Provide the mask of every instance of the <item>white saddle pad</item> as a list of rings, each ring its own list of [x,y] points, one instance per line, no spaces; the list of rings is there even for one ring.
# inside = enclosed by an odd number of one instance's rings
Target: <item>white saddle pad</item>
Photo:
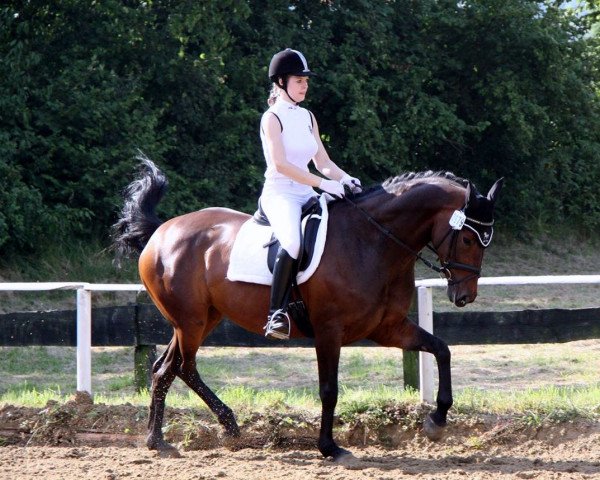
[[[235,240],[231,255],[227,274],[227,278],[232,281],[240,281],[268,285],[272,284],[272,274],[269,270],[267,264],[268,247],[262,247],[271,240],[272,230],[271,226],[260,226],[251,219],[243,224]],[[297,283],[301,284],[310,278],[320,263],[325,244],[328,220],[327,195],[321,195],[319,201],[322,208],[321,221],[317,235],[316,242],[312,259],[308,267],[297,274]],[[308,217],[303,220],[303,231]]]

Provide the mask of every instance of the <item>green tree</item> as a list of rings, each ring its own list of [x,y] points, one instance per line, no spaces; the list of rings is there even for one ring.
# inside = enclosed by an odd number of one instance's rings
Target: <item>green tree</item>
[[[323,2],[281,1],[110,0],[88,3],[72,0],[22,2],[10,0],[0,6],[0,251],[20,253],[42,248],[46,242],[105,239],[120,203],[119,192],[131,179],[138,147],[157,161],[166,172],[172,185],[162,210],[164,218],[214,204],[251,211],[262,186],[264,167],[258,129],[268,92],[267,66],[272,55],[286,46],[302,50],[319,76],[313,80],[306,106],[316,114],[325,145],[336,162],[370,184],[407,170],[451,170],[485,188],[500,175],[508,178],[500,209],[505,224],[541,229],[565,221],[592,232],[600,228],[600,156],[599,37],[593,34],[599,3],[590,0],[585,14],[562,8],[564,2],[520,0],[411,1],[328,0]]]
[[[439,98],[456,103],[460,117],[468,124],[484,126],[465,138],[459,149],[452,145],[440,150],[438,157],[455,165],[466,175],[486,183],[501,175],[507,177],[507,192],[502,203],[506,216],[515,224],[531,226],[533,220],[541,227],[568,220],[592,228],[598,227],[600,198],[590,185],[598,180],[600,152],[600,114],[598,98],[593,86],[598,59],[590,56],[596,42],[587,35],[584,21],[555,6],[515,0],[493,2],[474,0],[465,2],[452,18],[443,11],[435,24],[436,46],[444,49],[449,61],[437,61],[438,69],[437,76],[444,84]]]
[[[81,2],[65,0],[48,5],[32,2],[4,5],[1,10],[2,28],[2,71],[6,73],[0,84],[2,102],[9,102],[0,121],[4,134],[2,146],[7,155],[3,157],[13,175],[1,178],[3,185],[21,192],[27,192],[44,205],[39,210],[40,222],[46,229],[46,235],[37,235],[35,222],[29,223],[30,235],[17,235],[13,230],[7,239],[17,249],[31,246],[44,239],[60,241],[76,234],[83,237],[97,235],[104,230],[116,204],[115,183],[121,180],[125,170],[122,159],[131,158],[135,145],[147,145],[151,148],[164,142],[161,133],[154,131],[158,119],[147,107],[140,88],[140,66],[132,62],[139,37],[135,32],[137,10],[124,7],[120,1],[88,5]],[[11,219],[9,230],[20,224]]]

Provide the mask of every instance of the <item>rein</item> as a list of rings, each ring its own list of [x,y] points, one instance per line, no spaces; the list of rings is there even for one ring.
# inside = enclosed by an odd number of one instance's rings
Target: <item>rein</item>
[[[417,252],[374,219],[371,215],[346,196],[342,197],[358,211],[378,230],[395,243],[409,252],[430,269],[441,275],[448,280],[448,285],[454,285],[471,278],[480,276],[481,269],[460,262],[448,261],[442,263],[441,267],[434,264],[422,256],[421,252]],[[454,281],[452,277],[451,269],[458,269],[471,272],[473,274],[458,281]],[[453,232],[452,245],[452,250],[456,249],[457,234],[459,230],[450,229],[442,239],[438,246],[442,245],[448,236]],[[436,247],[428,243],[426,247],[439,257]]]

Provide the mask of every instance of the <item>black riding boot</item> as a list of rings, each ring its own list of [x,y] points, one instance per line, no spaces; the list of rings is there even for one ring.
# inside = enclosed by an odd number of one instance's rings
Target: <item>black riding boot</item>
[[[265,329],[265,335],[267,338],[287,340],[290,335],[290,319],[287,312],[287,308],[291,287],[291,277],[294,271],[294,260],[284,249],[280,249],[277,255],[273,271],[273,278],[268,319]]]

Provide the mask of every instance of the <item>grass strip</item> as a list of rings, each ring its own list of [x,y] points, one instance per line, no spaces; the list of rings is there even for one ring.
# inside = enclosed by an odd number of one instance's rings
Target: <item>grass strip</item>
[[[600,384],[591,386],[573,387],[547,387],[523,390],[483,390],[468,388],[457,392],[454,405],[450,413],[450,418],[476,415],[508,415],[517,417],[530,426],[534,426],[547,422],[564,422],[576,419],[600,420]],[[221,388],[218,393],[221,399],[236,412],[241,420],[252,413],[267,414],[274,411],[303,411],[317,415],[320,410],[320,402],[315,392],[309,389],[265,390],[256,390],[246,387]],[[349,420],[358,416],[386,417],[393,408],[402,407],[397,415],[416,410],[422,410],[417,391],[382,386],[374,389],[354,389],[342,388],[338,402],[337,413],[340,418]],[[0,394],[0,408],[7,405],[42,408],[50,401],[61,403],[67,402],[71,396],[63,394],[58,386],[53,389],[49,388],[42,390],[20,388]],[[129,404],[146,407],[150,402],[149,391],[131,395],[102,393],[94,396],[94,402],[98,404],[113,405]],[[167,406],[173,408],[206,410],[207,408],[193,392],[183,393],[173,392],[167,396]]]

